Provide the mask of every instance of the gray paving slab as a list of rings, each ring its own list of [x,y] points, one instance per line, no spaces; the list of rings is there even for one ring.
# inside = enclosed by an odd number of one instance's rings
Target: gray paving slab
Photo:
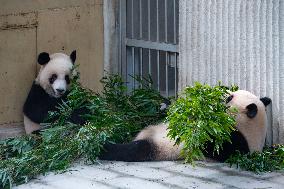
[[[119,189],[123,188],[136,189],[152,189],[165,189],[169,188],[182,189],[198,189],[225,189],[229,188],[236,189],[252,189],[261,188],[284,189],[284,172],[279,172],[267,173],[259,175],[250,172],[237,170],[236,168],[229,168],[226,164],[209,162],[197,162],[196,167],[179,161],[177,162],[172,161],[152,162],[132,162],[130,163],[124,162],[101,161],[97,164],[91,165],[85,165],[81,163],[76,164],[66,172],[62,174],[58,174],[50,173],[45,176],[40,176],[32,180],[28,183],[15,187],[17,189],[94,189]]]

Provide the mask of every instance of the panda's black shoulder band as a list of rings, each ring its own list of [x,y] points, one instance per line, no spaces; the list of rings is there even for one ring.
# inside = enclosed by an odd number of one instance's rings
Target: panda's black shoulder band
[[[271,103],[271,99],[267,97],[262,97],[264,98],[260,98],[260,99],[266,107],[268,105]]]
[[[42,87],[34,82],[29,93],[27,98],[24,104],[23,111],[24,114],[32,121],[36,123],[40,123],[44,121],[48,114],[48,111],[52,111],[56,110],[56,105],[62,101],[65,97],[59,98],[55,98],[48,95]]]

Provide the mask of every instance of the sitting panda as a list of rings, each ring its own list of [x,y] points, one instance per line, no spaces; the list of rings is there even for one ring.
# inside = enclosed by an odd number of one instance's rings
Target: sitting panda
[[[240,90],[235,92],[231,92],[226,101],[227,105],[236,107],[239,110],[236,118],[237,125],[236,126],[236,131],[232,131],[231,138],[232,143],[226,142],[228,143],[223,144],[223,149],[218,153],[213,153],[214,147],[212,143],[208,143],[204,152],[204,156],[223,162],[233,153],[238,149],[241,153],[245,153],[257,151],[262,151],[264,146],[267,128],[266,125],[266,116],[265,107],[272,101],[266,97],[260,99],[248,91]],[[104,149],[100,157],[101,160],[132,161],[149,161],[176,160],[181,159],[180,155],[184,144],[175,145],[175,141],[167,137],[168,131],[168,123],[159,123],[161,124],[148,126],[139,133],[133,141],[127,144],[111,144],[109,143],[105,144]]]
[[[26,100],[24,104],[23,110],[24,118],[24,125],[26,133],[29,134],[35,131],[40,129],[40,125],[48,115],[48,111],[52,111],[56,110],[56,106],[64,100],[65,100],[67,95],[70,83],[70,79],[76,74],[73,68],[76,58],[76,51],[73,51],[70,56],[62,53],[49,54],[45,52],[40,53],[37,60],[41,67],[38,75],[33,83],[30,91]],[[75,122],[82,122],[78,116],[75,120]]]

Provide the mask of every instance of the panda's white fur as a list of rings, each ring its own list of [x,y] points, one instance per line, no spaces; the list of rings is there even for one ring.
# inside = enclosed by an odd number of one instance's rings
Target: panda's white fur
[[[168,132],[167,127],[168,129],[168,123],[161,123],[157,125],[152,125],[147,127],[140,132],[138,134],[135,138],[134,141],[142,140],[146,140],[155,145],[155,160],[175,160],[180,159],[180,153],[182,149],[183,145],[182,144],[178,145],[175,145],[175,141],[170,139],[167,136]]]
[[[31,134],[32,132],[40,129],[40,124],[38,123],[36,123],[32,121],[24,114],[24,126],[26,134]]]
[[[165,160],[177,160],[181,158],[180,154],[184,144],[175,145],[175,141],[167,137],[168,131],[168,123],[159,123],[161,124],[149,126],[138,133],[138,134],[132,142],[128,144],[105,144],[106,151],[99,158],[108,160],[131,161]],[[251,152],[258,151],[262,151],[264,145],[267,128],[266,123],[266,118],[265,105],[270,104],[270,99],[265,97],[268,102],[263,102],[257,97],[248,91],[238,90],[238,91],[230,93],[230,98],[227,104],[229,106],[237,108],[238,111],[236,119],[237,124],[236,127],[241,136],[241,138],[238,133],[235,138],[231,140],[238,139],[245,140],[244,142],[240,141],[232,141],[238,145],[245,145],[243,146],[238,146],[238,149]],[[231,144],[227,142],[227,146],[223,148],[229,151],[225,152],[215,159],[222,161],[229,156],[232,151]],[[212,153],[213,147],[206,149],[211,151]],[[141,154],[141,149],[146,152]],[[251,110],[247,109],[251,107]]]
[[[262,151],[262,150],[264,146],[267,129],[266,120],[266,115],[265,106],[262,101],[258,97],[247,91],[243,90],[239,90],[230,94],[233,95],[232,101],[228,102],[228,106],[233,106],[237,108],[238,109],[238,113],[236,118],[236,122],[237,122],[236,128],[240,131],[247,141],[250,152],[258,151]],[[247,105],[252,104],[252,103],[256,104],[257,108],[257,113],[255,117],[251,118],[250,118],[246,115],[247,109],[246,110]]]
[[[71,74],[71,71],[73,67],[73,65],[72,61],[68,55],[61,53],[55,53],[51,55],[50,56],[50,60],[48,63],[41,66],[39,73],[36,79],[36,83],[40,85],[48,94],[57,98],[61,97],[68,89],[69,85],[66,83],[65,76],[67,75],[71,78],[74,74],[75,73]],[[49,79],[52,74],[57,74],[57,78],[52,85],[49,83]],[[59,89],[64,90],[63,93],[59,93],[57,90]]]
[[[39,54],[38,58],[38,62],[41,66],[40,70],[33,84],[24,106],[23,112],[24,116],[24,125],[26,133],[29,134],[36,130],[41,129],[39,124],[47,114],[47,112],[54,109],[58,102],[60,102],[68,90],[69,86],[70,80],[76,73],[75,71],[72,72],[73,65],[76,59],[76,51],[73,51],[70,56],[62,53],[55,53],[50,55],[45,52]],[[52,83],[50,80],[53,75]]]

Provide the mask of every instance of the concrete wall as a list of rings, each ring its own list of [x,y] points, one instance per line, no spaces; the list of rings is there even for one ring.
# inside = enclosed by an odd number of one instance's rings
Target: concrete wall
[[[103,6],[104,8],[104,61],[104,69],[109,73],[120,73],[119,64],[120,55],[119,55],[121,47],[120,40],[120,25],[119,16],[120,16],[119,12],[120,0],[104,0]]]
[[[104,46],[103,41],[104,37],[103,32],[103,0],[31,0],[27,1],[17,0],[2,0],[0,8],[0,127],[15,125],[21,125],[22,119],[22,106],[32,83],[37,74],[38,68],[36,61],[37,54],[43,51],[51,53],[60,51],[69,54],[75,49],[77,50],[77,63],[80,64],[81,80],[84,85],[98,92],[101,88],[99,80],[103,75],[103,50]]]
[[[267,96],[272,98],[272,108],[270,126],[267,137],[267,144],[278,143],[284,143],[284,0],[199,0],[180,0],[180,46],[179,87],[180,89],[187,85],[191,85],[195,81],[205,82],[214,85],[220,80],[226,85],[233,84],[239,85],[241,89],[249,90],[259,96]]]

